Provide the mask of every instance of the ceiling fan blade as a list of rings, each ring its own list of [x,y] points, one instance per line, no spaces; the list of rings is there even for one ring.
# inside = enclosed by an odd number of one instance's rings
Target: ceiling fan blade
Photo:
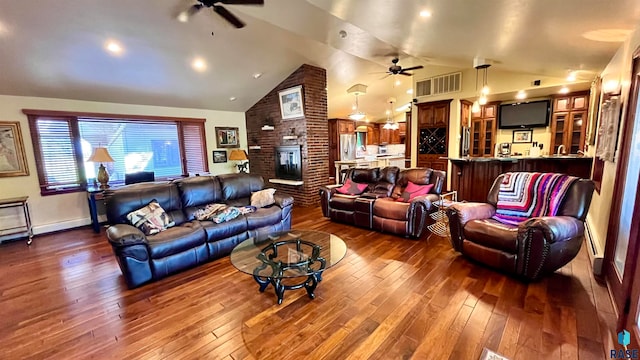
[[[219,2],[224,4],[233,5],[264,5],[264,0],[220,0]]]
[[[213,5],[213,9],[217,14],[221,16],[230,23],[237,28],[243,28],[245,25],[245,23],[223,7],[218,5]]]
[[[381,80],[385,79],[390,76],[394,74],[388,73],[390,74],[388,74],[381,78],[379,79]]]
[[[403,68],[402,71],[405,72],[403,71],[408,71],[412,70],[421,69],[425,67],[421,65],[417,65],[419,66],[415,66],[407,68]]]
[[[398,74],[406,76],[411,76],[414,74],[404,72],[404,69],[403,71],[398,73]]]

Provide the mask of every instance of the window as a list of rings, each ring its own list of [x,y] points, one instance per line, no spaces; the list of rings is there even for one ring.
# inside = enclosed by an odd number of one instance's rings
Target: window
[[[207,172],[208,166],[204,129],[204,119],[189,119],[127,116],[96,114],[65,113],[22,110],[28,116],[34,147],[42,195],[83,190],[88,184],[93,184],[100,164],[87,161],[95,147],[106,147],[114,162],[102,164],[107,168],[111,184],[123,184],[125,174],[143,171],[153,171],[156,179],[167,179],[181,176],[190,172]]]

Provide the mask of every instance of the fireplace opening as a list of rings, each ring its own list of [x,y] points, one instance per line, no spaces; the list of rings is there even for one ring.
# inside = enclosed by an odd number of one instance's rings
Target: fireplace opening
[[[280,146],[275,149],[275,161],[276,169],[275,167],[276,178],[291,180],[302,180],[302,172],[301,149],[301,145],[294,145],[290,146]]]

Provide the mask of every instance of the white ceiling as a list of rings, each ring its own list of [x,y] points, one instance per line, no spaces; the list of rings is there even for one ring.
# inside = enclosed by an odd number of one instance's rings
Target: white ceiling
[[[381,80],[394,54],[398,54],[402,67],[443,65],[464,69],[471,68],[475,56],[491,59],[496,69],[560,77],[565,77],[568,69],[579,69],[586,80],[603,69],[620,43],[592,41],[582,36],[585,32],[604,29],[633,30],[640,22],[640,0],[423,0],[266,0],[265,6],[225,6],[248,25],[242,29],[235,29],[210,10],[204,9],[187,23],[176,22],[175,15],[196,0],[48,0],[28,1],[0,0],[0,94],[48,97],[235,111],[245,111],[303,63],[327,68],[329,117],[344,117],[350,112],[354,97],[345,91],[356,83],[368,84],[367,94],[360,97],[360,107],[374,120],[383,118],[388,105],[386,99],[394,95],[400,105],[413,97],[405,92],[412,86],[410,77],[394,76]],[[108,39],[117,39],[126,50],[119,56],[112,56],[102,48]],[[196,55],[206,60],[207,70],[201,73],[192,70],[190,63]],[[423,8],[433,12],[429,19],[418,15]],[[264,74],[258,80],[252,76],[256,71]],[[342,29],[348,34],[344,39],[338,34]],[[395,77],[402,85],[394,86]]]

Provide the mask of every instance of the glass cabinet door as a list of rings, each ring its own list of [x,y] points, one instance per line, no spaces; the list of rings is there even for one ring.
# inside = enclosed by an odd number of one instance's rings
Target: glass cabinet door
[[[555,113],[553,121],[555,125],[555,128],[552,134],[553,144],[553,149],[551,149],[552,153],[557,153],[558,147],[564,144],[564,137],[565,129],[567,125],[567,119],[568,113]],[[565,144],[565,152],[569,151]]]
[[[571,131],[569,139],[569,149],[566,150],[572,154],[576,154],[579,150],[583,150],[584,144],[584,138],[583,134],[584,126],[586,119],[586,111],[581,111],[579,112],[572,112],[570,117],[571,127]]]
[[[481,133],[481,126],[482,122],[479,120],[473,120],[471,123],[470,136],[471,134],[470,148],[471,156],[482,156],[480,149],[481,145],[480,141]]]
[[[484,127],[485,125],[484,134],[484,139],[483,156],[484,156],[488,157],[492,155],[493,147],[493,137],[494,119],[486,119],[485,122]]]

